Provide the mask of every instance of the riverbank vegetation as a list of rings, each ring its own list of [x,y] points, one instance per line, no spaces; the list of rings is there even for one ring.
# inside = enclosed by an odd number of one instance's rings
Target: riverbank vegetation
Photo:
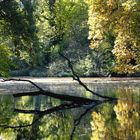
[[[0,5],[0,76],[7,76],[8,74],[12,76],[35,76],[39,77],[52,76],[71,76],[72,74],[70,69],[67,64],[67,61],[59,55],[60,52],[65,54],[70,59],[76,73],[80,76],[139,76],[140,70],[140,29],[139,25],[140,19],[139,9],[140,2],[137,0],[117,0],[73,0],[34,0],[30,1],[18,0],[1,0]]]

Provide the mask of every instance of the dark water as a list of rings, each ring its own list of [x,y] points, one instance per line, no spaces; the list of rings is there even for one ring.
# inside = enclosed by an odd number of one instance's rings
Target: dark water
[[[60,105],[66,102],[44,96],[36,97],[29,97],[27,96],[23,97],[15,98],[11,95],[0,95],[0,137],[4,140],[69,140],[71,137],[75,140],[140,140],[140,89],[139,84],[128,84],[112,84],[94,85],[90,84],[89,86],[97,92],[103,94],[119,98],[120,100],[113,102],[107,102],[97,105],[93,104],[81,106],[80,108],[76,108],[63,110],[57,110],[52,113],[47,112],[42,114],[36,112],[32,112],[33,110],[40,111],[44,111]],[[83,96],[93,98],[93,97],[90,93],[78,88],[77,93],[75,89],[73,95],[79,95],[80,90]],[[65,93],[69,93],[69,89],[67,87]],[[18,113],[25,109],[27,112]],[[58,90],[61,91],[61,88]]]

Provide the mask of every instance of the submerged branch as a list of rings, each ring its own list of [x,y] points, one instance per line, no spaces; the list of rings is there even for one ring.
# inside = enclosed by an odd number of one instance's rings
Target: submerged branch
[[[18,81],[23,82],[25,81],[30,83],[39,89],[39,91],[33,91],[29,92],[17,93],[13,94],[14,97],[29,96],[32,96],[43,95],[51,97],[65,101],[71,101],[77,103],[85,103],[98,102],[98,100],[92,99],[81,97],[69,95],[61,94],[57,94],[50,91],[43,90],[43,89],[33,82],[29,80],[19,79],[6,79],[5,81],[4,79],[4,83],[6,81]]]
[[[14,109],[15,112],[19,113],[30,114],[34,114],[45,115],[60,111],[68,109],[77,108],[81,107],[82,106],[86,104],[79,103],[81,104],[77,104],[72,102],[73,103],[68,103],[62,104],[58,106],[53,107],[49,109],[43,111],[37,110],[26,110],[18,109]],[[95,104],[97,104],[96,102]]]
[[[19,93],[13,94],[14,97],[17,98],[15,97],[29,96],[33,96],[42,95],[51,97],[65,101],[71,101],[77,103],[85,103],[98,102],[98,100],[81,97],[75,96],[70,95],[58,94],[48,91],[42,91],[44,92],[40,91],[35,91],[33,92],[29,92]]]

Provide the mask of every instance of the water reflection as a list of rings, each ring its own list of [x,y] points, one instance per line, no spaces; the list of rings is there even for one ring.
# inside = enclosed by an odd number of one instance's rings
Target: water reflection
[[[132,140],[136,140],[140,139],[140,112],[139,97],[140,91],[138,87],[137,90],[130,87],[126,88],[121,87],[114,91],[113,92],[110,88],[110,93],[116,94],[118,98],[120,98],[121,99],[116,102],[118,103],[112,104],[107,103],[103,105],[102,105],[92,112],[91,117],[92,115],[91,125],[92,133],[91,140],[105,140],[103,139],[110,140],[127,140],[131,139]]]
[[[121,87],[115,90],[109,89],[104,90],[104,94],[105,94],[121,98],[117,102],[113,103],[111,102],[88,105],[85,105],[79,108],[75,108],[63,110],[59,110],[48,114],[30,113],[31,112],[23,113],[19,113],[18,110],[36,110],[43,111],[47,109],[58,106],[66,102],[44,96],[36,97],[29,97],[27,96],[14,99],[13,96],[7,95],[8,96],[1,95],[0,98],[0,136],[5,140],[19,140],[23,139],[28,140],[69,140],[73,129],[76,124],[76,128],[73,134],[73,139],[76,140],[123,140],[132,139],[136,140],[140,139],[140,116],[139,95],[140,91],[138,87],[136,91],[136,89],[130,88],[125,88]]]
[[[92,135],[91,140],[105,140],[103,139],[110,140],[129,140],[127,139],[135,140],[139,140],[140,138],[140,108],[139,103],[137,103],[129,101],[119,100],[116,105],[106,104],[105,104],[99,108],[97,110],[92,112],[92,118],[91,123]]]

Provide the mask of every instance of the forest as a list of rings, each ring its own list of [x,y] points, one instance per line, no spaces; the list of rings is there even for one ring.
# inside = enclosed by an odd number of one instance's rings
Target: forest
[[[140,75],[140,0],[0,0],[0,112],[0,140],[125,140],[129,139],[136,140],[140,139]]]
[[[88,77],[105,76],[140,76],[140,1],[138,0],[0,0],[0,76],[4,77],[11,76],[22,76],[45,77],[67,77],[72,75],[71,71],[67,63],[66,59],[59,55],[60,53],[65,54],[72,64],[76,73],[80,76]]]

